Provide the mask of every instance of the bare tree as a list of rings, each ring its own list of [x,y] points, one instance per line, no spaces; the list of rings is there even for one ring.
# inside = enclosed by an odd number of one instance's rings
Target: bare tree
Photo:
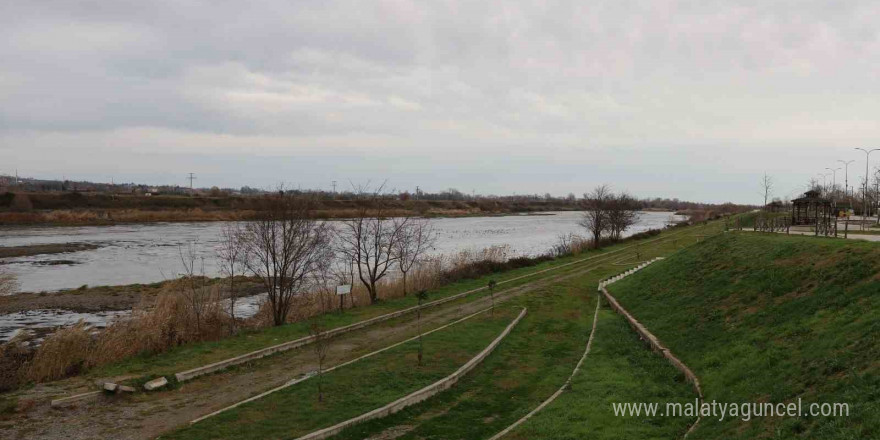
[[[359,279],[368,291],[371,303],[375,304],[378,300],[378,282],[387,275],[389,270],[398,260],[398,256],[395,251],[403,229],[408,227],[410,219],[406,218],[394,219],[387,217],[382,198],[380,188],[368,196],[369,200],[362,204],[357,216],[343,221],[337,232],[338,250],[348,261],[352,262]],[[364,190],[359,192],[364,195]]]
[[[602,185],[597,187],[590,193],[584,195],[584,211],[583,216],[579,224],[586,229],[592,236],[594,248],[599,248],[602,234],[609,229],[609,202],[613,195],[608,185]]]
[[[329,339],[323,327],[317,321],[313,321],[310,325],[310,333],[314,340],[312,347],[318,363],[317,374],[318,401],[323,402],[323,366],[329,346]]]
[[[294,297],[303,293],[310,285],[314,275],[326,261],[334,258],[330,244],[331,228],[329,223],[314,219],[311,214],[312,201],[302,197],[286,194],[281,189],[280,194],[264,197],[260,219],[246,223],[242,233],[244,248],[247,256],[245,267],[262,282],[268,294],[268,301],[272,310],[274,326],[281,325],[286,322]]]
[[[610,195],[608,199],[608,216],[607,221],[609,231],[612,239],[619,240],[624,232],[629,228],[637,223],[639,218],[639,204],[637,200],[625,192],[618,195]]]
[[[243,234],[239,223],[225,223],[221,228],[219,246],[216,250],[220,267],[221,273],[228,278],[228,289],[229,313],[232,323],[231,328],[231,332],[236,333],[235,307],[237,298],[236,282],[235,277],[241,275],[246,258],[244,245],[242,241]]]
[[[766,209],[767,204],[771,197],[774,184],[772,177],[764,173],[760,183],[760,187],[764,197],[764,203],[763,205]]]
[[[397,262],[398,268],[402,275],[403,288],[405,297],[407,294],[407,275],[420,261],[427,252],[432,249],[436,240],[436,235],[431,224],[429,219],[424,218],[403,220],[399,219],[397,221],[406,221],[406,224],[399,228],[399,237],[395,242],[392,251]]]

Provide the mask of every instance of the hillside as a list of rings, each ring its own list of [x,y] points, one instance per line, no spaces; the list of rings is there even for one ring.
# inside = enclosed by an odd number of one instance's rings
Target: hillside
[[[849,404],[850,417],[753,418],[748,422],[729,417],[722,421],[706,417],[691,438],[724,439],[783,438],[880,438],[880,280],[880,245],[864,242],[746,233],[728,233],[691,246],[615,285],[610,289],[623,305],[685,362],[700,378],[707,401],[732,402],[768,402],[843,403]]]

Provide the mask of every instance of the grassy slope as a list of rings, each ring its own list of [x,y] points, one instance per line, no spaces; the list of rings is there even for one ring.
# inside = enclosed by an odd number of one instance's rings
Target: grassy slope
[[[166,375],[214,362],[308,335],[308,323],[301,322],[287,325],[243,333],[234,337],[216,341],[192,344],[175,348],[168,352],[156,355],[144,355],[124,360],[118,363],[97,368],[88,373],[92,377],[108,377],[126,375],[151,376]],[[579,259],[602,255],[639,242],[626,242],[617,245],[571,257],[565,257],[531,267],[522,268],[471,280],[464,280],[434,289],[430,293],[431,301],[476,288],[485,286],[490,279],[502,281],[568,263]],[[416,306],[416,298],[412,296],[387,300],[375,305],[348,310],[343,313],[331,313],[321,318],[324,328],[335,328],[408,307]],[[545,277],[558,275],[561,271],[550,271],[545,273],[504,284],[499,288],[506,289]],[[687,242],[684,238],[680,241],[676,238],[689,231],[678,229],[665,232],[658,237],[674,237],[679,246]],[[471,301],[486,295],[486,292],[480,292],[457,301]],[[643,246],[654,246],[648,243]],[[627,250],[619,254],[625,255]]]
[[[338,437],[348,439],[362,439],[395,427],[408,426],[416,427],[397,439],[442,438],[486,438],[499,431],[554,392],[570,373],[584,347],[592,321],[592,313],[596,297],[586,281],[594,276],[584,275],[547,287],[527,296],[519,298],[513,302],[529,307],[529,312],[498,350],[453,388],[421,404],[411,407],[391,416],[351,427]]]
[[[592,349],[581,369],[572,382],[572,387],[539,413],[509,434],[504,439],[609,439],[672,439],[681,438],[693,422],[693,418],[635,417],[616,417],[611,404],[629,402],[692,402],[696,395],[683,376],[664,359],[648,349],[622,317],[606,307],[601,310]]]
[[[705,420],[692,438],[750,439],[755,438],[880,438],[880,345],[877,340],[880,329],[880,246],[873,243],[777,235],[734,233],[719,236],[683,251],[611,287],[612,293],[700,377],[707,398],[725,402],[786,402],[801,398],[806,402],[849,402],[850,418],[760,418],[747,422],[736,420]]]
[[[248,404],[162,437],[176,439],[260,438],[294,438],[312,431],[338,423],[388,403],[399,397],[428,385],[450,374],[486,347],[516,316],[520,310],[507,307],[498,307],[494,316],[486,313],[454,326],[424,337],[425,357],[423,366],[417,367],[417,341],[410,342],[354,364],[328,373],[323,377],[324,389],[324,402],[317,401],[317,377],[290,387]]]
[[[341,434],[338,438],[359,439],[402,427],[411,427],[397,439],[442,438],[487,438],[502,430],[533,409],[562,385],[582,354],[591,327],[596,297],[595,287],[600,279],[621,271],[625,267],[604,262],[593,267],[589,272],[538,290],[528,295],[516,299],[513,303],[528,306],[529,314],[501,348],[471,374],[453,388],[429,400],[392,416],[353,427]],[[694,243],[696,238],[678,235],[674,243],[669,240],[642,247],[639,251],[643,258],[665,255],[678,247]],[[722,223],[715,222],[708,227],[688,228],[687,235],[717,232]],[[631,335],[622,341],[632,345],[624,348],[633,354],[645,348]],[[661,361],[655,358],[652,365],[660,365],[659,371],[665,371]],[[642,373],[622,372],[621,376],[635,377]],[[659,385],[657,389],[676,386],[681,389],[681,384]],[[685,396],[691,396],[688,388],[684,386]],[[631,255],[630,250],[620,257]],[[618,365],[606,368],[623,368]],[[551,436],[559,435],[557,429]]]

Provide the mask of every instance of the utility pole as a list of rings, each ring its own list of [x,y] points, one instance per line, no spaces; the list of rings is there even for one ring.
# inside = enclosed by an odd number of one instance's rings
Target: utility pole
[[[332,182],[333,193],[334,195],[336,194],[337,182],[338,181],[334,180]]]
[[[419,186],[416,186],[416,197],[417,201],[420,197],[420,190]]]
[[[868,202],[867,204],[868,192],[869,170],[869,159],[870,153],[876,151],[880,151],[880,148],[877,148],[869,150],[857,147],[856,150],[860,150],[866,154],[866,166],[865,179],[863,199],[863,222],[867,217],[867,210]]]
[[[193,180],[197,179],[196,178],[194,175],[194,173],[190,172],[188,177],[190,184],[190,189],[192,193],[193,191]]]

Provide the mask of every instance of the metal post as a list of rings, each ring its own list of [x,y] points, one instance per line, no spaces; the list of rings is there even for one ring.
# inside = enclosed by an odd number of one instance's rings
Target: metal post
[[[848,195],[849,190],[848,181],[848,167],[850,163],[854,162],[854,160],[847,161],[839,160],[837,161],[845,165],[845,197],[850,201],[849,205],[851,205],[848,207],[852,208],[851,200],[849,194]]]
[[[834,169],[826,167],[826,170],[828,170],[832,171],[833,181],[832,179],[831,195],[831,199],[834,206],[836,207],[834,193],[836,189],[836,171],[841,169],[839,168]]]
[[[866,154],[866,168],[864,189],[863,200],[863,219],[862,226],[864,229],[864,223],[867,218],[867,198],[868,192],[869,170],[869,157],[871,152],[880,150],[879,148],[868,150],[861,148],[855,148],[856,150],[860,150]]]

